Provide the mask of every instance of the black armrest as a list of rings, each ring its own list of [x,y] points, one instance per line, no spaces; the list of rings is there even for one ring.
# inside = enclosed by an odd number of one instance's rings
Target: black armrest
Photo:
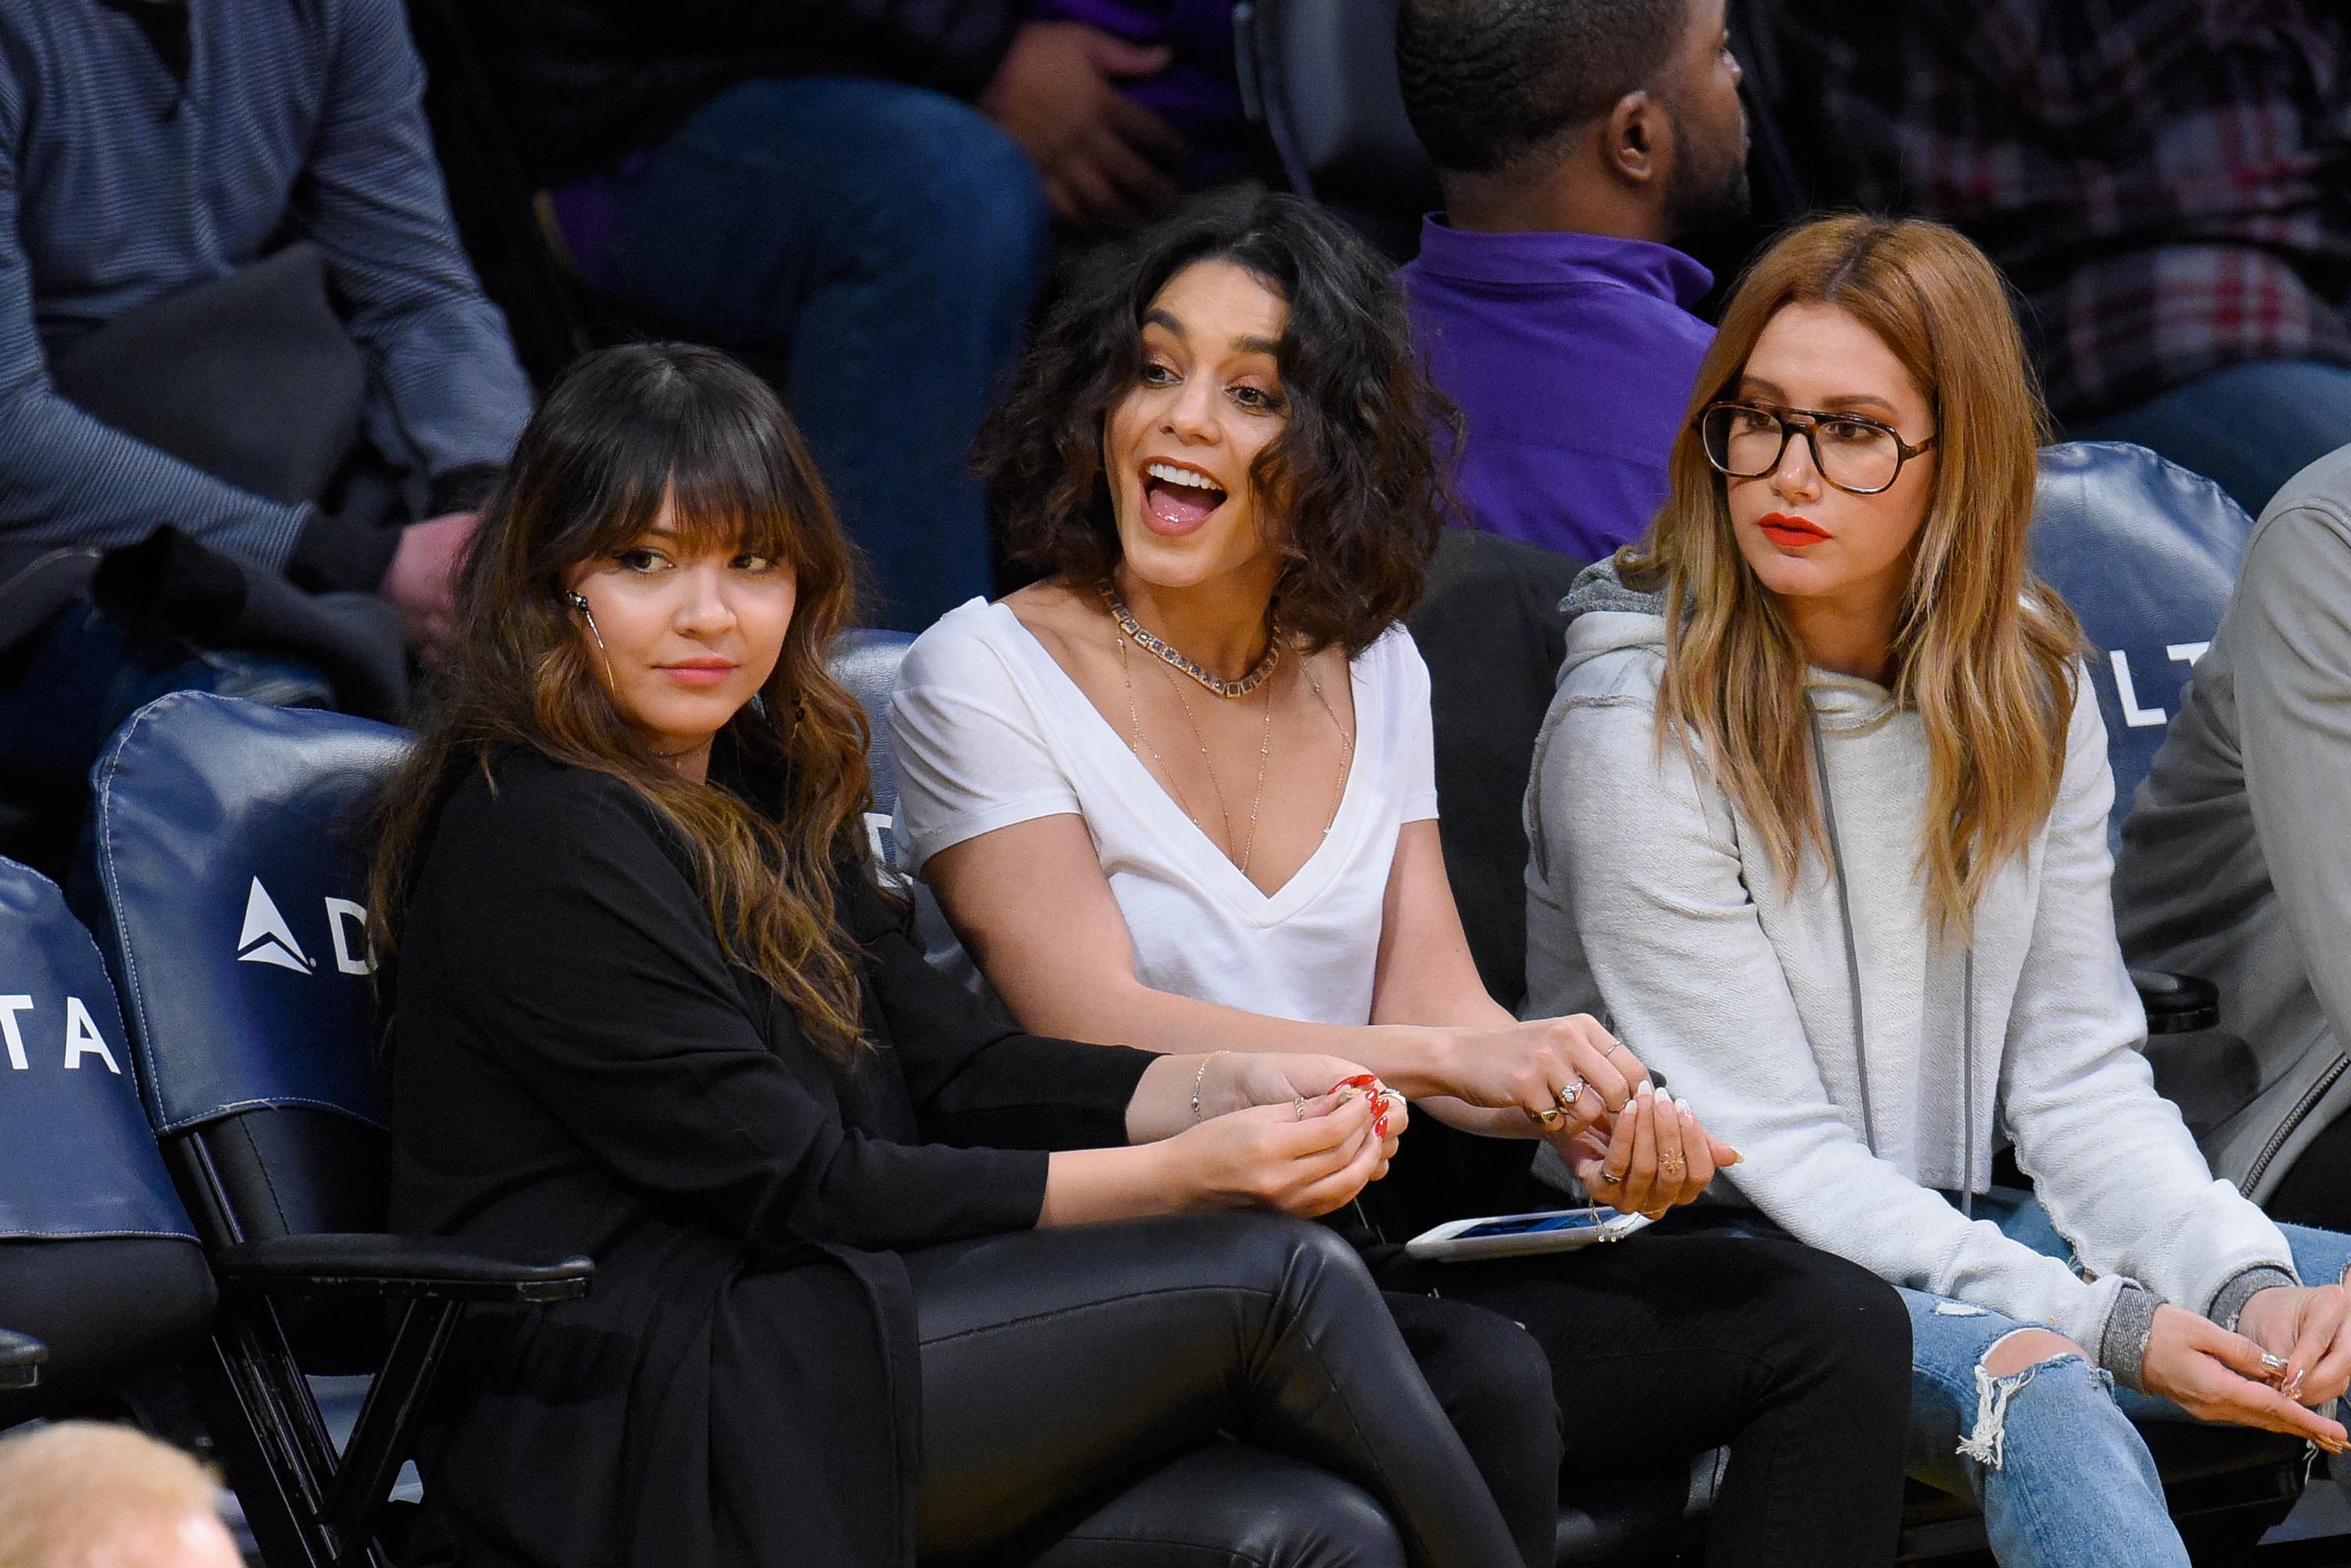
[[[2220,1021],[2220,994],[2217,986],[2204,978],[2134,968],[2128,972],[2147,1014],[2149,1035],[2186,1033],[2217,1027]]]
[[[19,1389],[33,1386],[38,1382],[38,1367],[47,1357],[47,1348],[38,1341],[0,1329],[0,1389]]]
[[[594,1268],[591,1260],[492,1253],[457,1241],[371,1233],[322,1233],[293,1235],[232,1245],[214,1253],[211,1261],[224,1289],[269,1294],[332,1292],[337,1294],[466,1301],[496,1301],[538,1304],[580,1298],[588,1293]]]

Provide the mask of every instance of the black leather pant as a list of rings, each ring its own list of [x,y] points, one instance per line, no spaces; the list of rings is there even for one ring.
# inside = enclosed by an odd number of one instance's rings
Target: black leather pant
[[[1322,1227],[1267,1216],[1186,1218],[1008,1235],[908,1252],[922,1355],[924,1469],[918,1495],[921,1552],[925,1558],[1196,1566],[1217,1559],[1263,1568],[1514,1568],[1525,1561],[1479,1471],[1425,1382],[1361,1260],[1341,1238]],[[1548,1420],[1549,1386],[1526,1389]],[[1228,1432],[1270,1455],[1217,1441]]]

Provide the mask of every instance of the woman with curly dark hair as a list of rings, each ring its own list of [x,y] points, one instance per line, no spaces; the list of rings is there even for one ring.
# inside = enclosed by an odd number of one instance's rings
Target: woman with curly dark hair
[[[478,1309],[466,1326],[468,1376],[427,1423],[415,1560],[517,1568],[912,1568],[916,1560],[1071,1563],[1107,1550],[1138,1564],[1245,1558],[1285,1568],[1496,1568],[1514,1540],[1344,1244],[1301,1220],[1350,1200],[1392,1155],[1403,1113],[1355,1064],[1323,1056],[1156,1055],[1037,1038],[1006,1026],[925,964],[868,849],[864,717],[822,662],[852,600],[851,557],[805,451],[771,391],[712,350],[652,345],[604,351],[568,371],[524,434],[467,563],[433,716],[386,800],[371,913],[393,978],[392,1216],[405,1232],[592,1255],[593,1293],[531,1314]],[[1499,1363],[1488,1394],[1549,1416]]]
[[[1430,432],[1450,413],[1413,363],[1404,310],[1384,263],[1332,217],[1280,196],[1177,221],[1149,234],[1052,313],[1020,384],[983,434],[982,463],[1018,554],[1050,575],[997,604],[967,603],[917,640],[890,711],[901,778],[897,843],[980,968],[1027,1028],[1165,1050],[1324,1051],[1362,1061],[1482,1150],[1478,1180],[1453,1183],[1454,1216],[1550,1207],[1528,1169],[1539,1137],[1617,1207],[1653,1215],[1694,1199],[1735,1155],[1590,1017],[1517,1022],[1481,988],[1446,879],[1437,831],[1428,674],[1400,621],[1418,595],[1446,507]],[[1729,1445],[1709,1560],[1746,1564],[1882,1563],[1892,1555],[1900,1490],[1908,1332],[1896,1294],[1863,1270],[1804,1247],[1647,1237],[1571,1255],[1440,1266],[1442,1281],[1382,1249],[1391,1307],[1442,1399],[1458,1360],[1447,1351],[1465,1304],[1483,1304],[1545,1352],[1573,1475],[1614,1475]],[[1559,1480],[1491,1443],[1470,1421],[1462,1434],[1502,1500]]]

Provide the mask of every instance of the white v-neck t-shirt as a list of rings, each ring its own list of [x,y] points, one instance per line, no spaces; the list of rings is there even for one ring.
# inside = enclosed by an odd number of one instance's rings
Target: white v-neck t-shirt
[[[894,836],[901,867],[914,874],[939,850],[1009,825],[1061,813],[1081,816],[1132,937],[1138,979],[1152,988],[1290,1019],[1353,1025],[1369,1021],[1386,887],[1403,823],[1437,816],[1428,672],[1405,627],[1393,626],[1351,664],[1358,744],[1336,815],[1320,847],[1277,893],[1265,894],[1195,824],[1109,722],[1008,607],[974,599],[937,621],[907,652],[889,712],[899,775]],[[1282,776],[1278,734],[1269,779]]]

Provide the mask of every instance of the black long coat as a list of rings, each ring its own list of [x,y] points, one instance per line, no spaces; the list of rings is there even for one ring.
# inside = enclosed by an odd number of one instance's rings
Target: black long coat
[[[843,907],[863,955],[870,1048],[844,1072],[823,1062],[773,990],[726,961],[673,838],[625,784],[523,754],[500,764],[495,792],[475,770],[446,802],[412,897],[399,957],[393,1068],[393,1218],[400,1229],[591,1255],[598,1270],[590,1298],[536,1312],[479,1313],[461,1344],[452,1398],[429,1428],[417,1562],[553,1568],[903,1568],[911,1562],[920,1406],[912,1306],[899,1249],[1029,1228],[1040,1212],[1048,1149],[1123,1144],[1124,1109],[1150,1054],[1036,1038],[987,1021],[964,993],[929,970],[892,902],[853,882]]]

